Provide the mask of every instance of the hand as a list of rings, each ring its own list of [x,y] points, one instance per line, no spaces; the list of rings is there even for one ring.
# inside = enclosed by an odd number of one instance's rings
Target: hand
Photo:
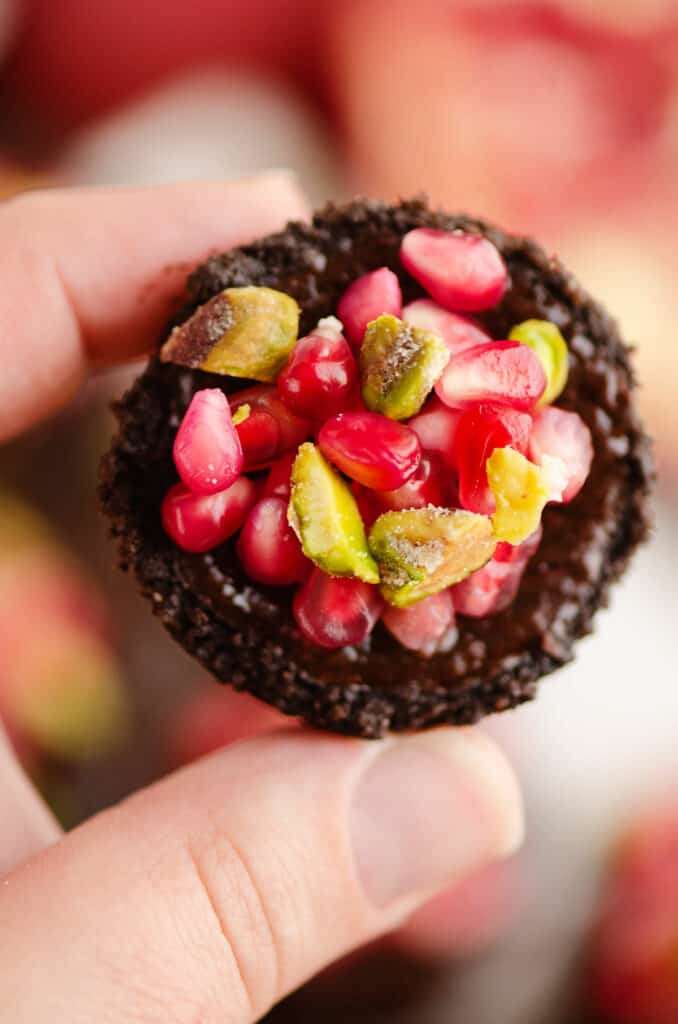
[[[444,729],[378,743],[335,738],[291,725],[251,736],[139,793],[64,837],[22,775],[6,744],[0,743],[0,928],[2,938],[0,1018],[5,1024],[111,1022],[246,1023],[259,1018],[274,1002],[341,955],[394,928],[436,892],[516,849],[521,833],[520,799],[510,769],[490,741],[475,731]],[[72,397],[88,366],[110,364],[138,354],[159,336],[189,266],[213,249],[224,249],[305,214],[305,206],[288,175],[274,173],[246,183],[181,185],[147,190],[53,192],[20,198],[0,207],[0,366],[0,436],[9,437]]]

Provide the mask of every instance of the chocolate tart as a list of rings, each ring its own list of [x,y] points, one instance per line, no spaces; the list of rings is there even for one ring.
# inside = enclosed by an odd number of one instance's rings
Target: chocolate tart
[[[369,200],[325,207],[308,224],[291,223],[282,232],[208,260],[189,277],[184,320],[200,305],[230,286],[269,286],[294,296],[301,309],[300,336],[333,311],[348,284],[360,275],[386,265],[398,275],[406,303],[424,294],[397,258],[402,237],[417,226],[482,233],[499,248],[510,273],[510,286],[500,304],[478,318],[494,338],[506,338],[512,325],[530,318],[549,320],[560,328],[570,348],[570,374],[558,406],[577,411],[592,431],[595,455],[591,473],[581,493],[569,505],[549,505],[544,513],[544,538],[522,581],[517,598],[503,613],[483,619],[459,618],[459,639],[453,651],[427,658],[403,649],[380,624],[363,645],[328,652],[302,640],[291,613],[291,589],[260,586],[245,578],[231,541],[204,555],[183,553],[162,531],[159,510],[164,493],[176,478],[170,453],[177,428],[195,390],[208,386],[236,390],[246,384],[153,359],[115,409],[120,428],[101,467],[100,496],[119,548],[121,566],[134,572],[142,591],[169,632],[216,677],[320,728],[373,739],[391,730],[421,729],[443,723],[466,724],[534,698],[537,680],[572,660],[575,641],[591,631],[595,611],[606,603],[610,584],[622,574],[634,549],[648,535],[652,464],[649,444],[634,407],[634,378],[629,351],[611,318],[555,259],[531,240],[513,236],[479,220],[432,210],[422,198],[392,206]]]

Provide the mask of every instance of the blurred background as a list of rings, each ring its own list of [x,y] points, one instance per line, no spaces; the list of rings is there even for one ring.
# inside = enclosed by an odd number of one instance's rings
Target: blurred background
[[[515,862],[487,873],[425,909],[403,932],[319,982],[274,1015],[294,1022],[323,1016],[343,1021],[487,1024],[676,1024],[678,1020],[678,670],[674,644],[678,597],[674,559],[678,544],[678,346],[674,330],[678,275],[678,0],[345,0],[335,5],[316,0],[0,0],[0,195],[54,184],[151,183],[205,176],[228,178],[271,166],[293,166],[315,202],[362,192],[387,198],[427,191],[435,202],[493,218],[509,229],[535,234],[569,264],[620,320],[625,336],[636,344],[642,408],[656,441],[660,475],[656,530],[573,666],[544,684],[538,702],[487,725],[509,751],[524,782],[529,842]],[[94,378],[79,403],[51,423],[0,449],[0,712],[26,766],[67,827],[170,768],[235,738],[259,713],[252,701],[217,688],[166,637],[114,563],[95,501],[96,468],[113,426],[108,404],[137,372],[131,368]]]

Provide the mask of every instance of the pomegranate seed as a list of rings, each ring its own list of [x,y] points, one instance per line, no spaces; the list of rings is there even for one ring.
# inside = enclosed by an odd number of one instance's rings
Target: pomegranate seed
[[[333,649],[362,642],[369,636],[380,616],[384,603],[377,587],[353,578],[340,578],[332,577],[315,568],[306,582],[297,592],[293,606],[295,619],[304,637],[314,643],[326,648]]]
[[[457,428],[462,416],[462,412],[451,409],[435,397],[430,399],[423,411],[408,421],[408,426],[418,437],[423,448],[427,451],[441,455],[446,462],[452,463],[454,458],[455,441]]]
[[[273,463],[262,487],[260,494],[261,498],[270,497],[280,497],[288,502],[291,491],[291,472],[297,454],[296,450],[282,456]]]
[[[320,449],[326,457],[351,478],[373,490],[388,491],[401,487],[416,472],[421,460],[421,446],[417,435],[403,424],[374,413],[343,413],[329,420],[323,425],[318,438]]]
[[[403,308],[402,319],[412,326],[430,331],[442,338],[452,356],[480,344],[486,344],[494,340],[475,321],[468,317],[448,311],[429,299],[419,299]]]
[[[346,335],[351,344],[357,347],[362,344],[367,324],[386,313],[400,317],[402,306],[402,298],[400,286],[396,274],[384,267],[362,276],[351,283],[339,301],[337,311],[338,317],[342,321]]]
[[[455,643],[458,635],[455,623],[454,607],[450,591],[445,590],[424,599],[404,610],[388,605],[382,615],[382,622],[399,643],[408,649],[428,657],[451,650]]]
[[[501,300],[508,286],[508,275],[506,267],[496,247],[487,239],[481,236],[462,232],[451,232],[426,228],[418,228],[406,234],[402,241],[400,255],[403,265],[433,299],[447,309],[466,311],[479,311],[493,307]]]
[[[351,489],[357,504],[363,524],[367,534],[375,521],[384,510],[379,504],[377,500],[377,492],[372,491],[360,484],[354,481],[351,485]]]
[[[511,341],[496,341],[470,349],[451,359],[435,389],[442,401],[452,407],[463,409],[482,402],[512,407],[521,411],[530,411],[539,399],[546,387],[546,378],[542,365],[533,350],[526,345]]]
[[[300,543],[288,523],[287,518],[288,503],[280,497],[268,497],[258,502],[251,510],[238,540],[237,552],[245,571],[250,578],[258,582],[271,585],[287,585],[305,580],[313,565],[303,554]]]
[[[498,613],[508,607],[516,597],[527,565],[539,546],[542,535],[541,525],[538,530],[520,545],[514,546],[505,542],[500,542],[491,561],[451,589],[455,610],[460,614],[478,618]]]
[[[534,416],[529,451],[530,458],[541,466],[545,456],[560,459],[565,466],[567,482],[562,494],[562,502],[569,502],[578,494],[589,474],[594,454],[591,432],[579,415],[553,406],[549,406],[538,411]]]
[[[162,504],[162,522],[165,531],[178,546],[187,552],[198,553],[207,551],[221,544],[230,537],[241,527],[256,499],[256,489],[254,483],[246,477],[240,477],[227,489],[216,494],[206,496],[194,494],[182,483],[174,485],[166,494]]]
[[[220,389],[204,389],[195,393],[177,432],[173,448],[173,455],[176,468],[182,480],[192,492],[202,495],[210,495],[226,489],[239,477],[243,464],[243,453],[239,438],[233,425],[228,401]]]
[[[504,541],[498,543],[493,556],[495,560],[505,562],[511,562],[522,561],[527,563],[536,552],[541,542],[543,531],[541,525],[534,533],[519,545],[513,545]]]
[[[455,609],[458,614],[480,619],[498,613],[510,605],[517,594],[525,567],[523,563],[499,562],[495,558],[451,589]]]
[[[530,415],[510,409],[504,409],[481,405],[464,413],[460,419],[456,435],[455,460],[459,484],[459,498],[463,508],[481,514],[491,514],[495,510],[496,502],[488,482],[486,467],[487,460],[496,448],[513,447],[522,454],[526,454],[532,423]]]
[[[417,469],[410,479],[401,487],[395,490],[381,492],[374,496],[375,503],[382,511],[421,508],[431,505],[438,507],[449,507],[456,496],[455,481],[449,469],[440,457],[434,454],[424,454]]]
[[[347,409],[355,397],[358,369],[348,342],[340,335],[336,337],[313,334],[298,341],[278,379],[278,389],[287,407],[295,414],[315,420],[323,419]]]
[[[434,454],[425,454],[422,458],[420,465],[408,482],[398,489],[390,491],[376,492],[354,482],[352,488],[365,527],[368,532],[378,517],[385,512],[426,507],[428,505],[439,507],[455,507],[457,503],[457,495],[456,480],[441,458]]]
[[[229,400],[232,413],[244,405],[250,405],[250,415],[236,427],[244,455],[244,470],[249,472],[269,466],[280,455],[298,447],[312,433],[308,421],[295,415],[283,402],[275,386],[267,385],[257,385],[230,396]]]

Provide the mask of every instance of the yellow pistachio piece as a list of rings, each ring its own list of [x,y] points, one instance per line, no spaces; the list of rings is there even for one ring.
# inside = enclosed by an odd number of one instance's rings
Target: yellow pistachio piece
[[[377,519],[369,534],[370,549],[378,563],[382,582],[382,594],[388,602],[399,608],[405,608],[464,579],[489,561],[497,547],[489,517],[465,511],[429,506],[421,509],[386,512]]]
[[[488,483],[496,499],[496,510],[492,518],[496,539],[518,546],[536,531],[540,523],[542,511],[550,497],[549,486],[543,469],[535,465],[512,447],[496,448],[486,463]]]
[[[160,352],[161,360],[218,374],[270,383],[275,381],[297,340],[299,320],[299,308],[295,300],[286,294],[270,288],[249,286],[227,289],[198,308],[187,321],[174,329]]]
[[[395,420],[408,419],[419,412],[434,385],[442,374],[449,359],[449,352],[443,340],[433,333],[407,324],[391,314],[385,314],[368,324],[360,354],[363,399],[369,409]]]

